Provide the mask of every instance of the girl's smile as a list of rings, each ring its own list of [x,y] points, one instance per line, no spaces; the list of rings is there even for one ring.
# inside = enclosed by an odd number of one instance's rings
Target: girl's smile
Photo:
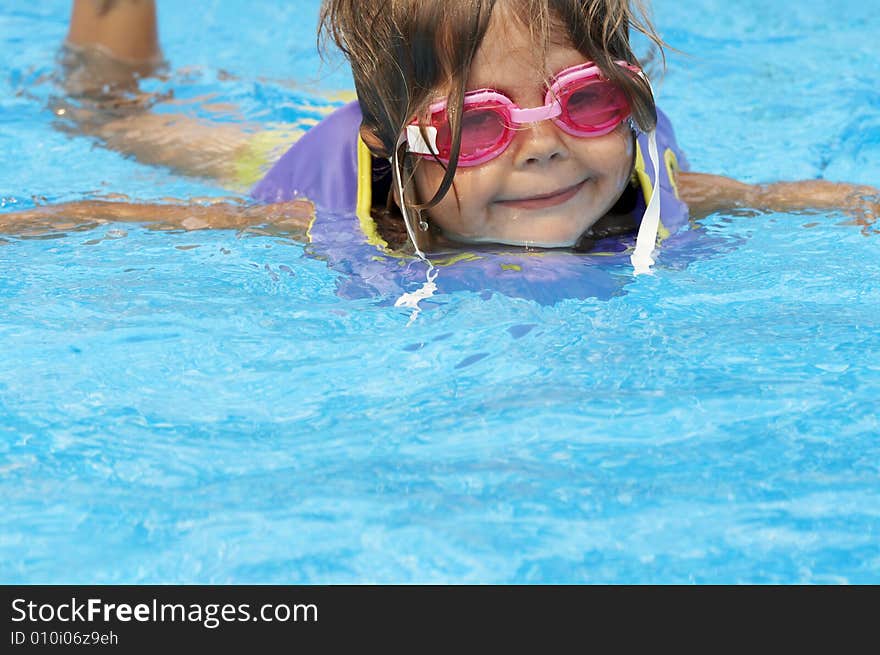
[[[517,199],[503,200],[495,201],[507,207],[523,209],[544,209],[562,204],[574,198],[584,187],[588,180],[583,180],[571,186],[557,191],[541,194],[541,193],[531,196],[525,195]]]

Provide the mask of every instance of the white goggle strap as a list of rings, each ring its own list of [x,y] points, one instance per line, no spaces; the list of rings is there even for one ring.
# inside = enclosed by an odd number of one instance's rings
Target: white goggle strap
[[[408,326],[416,319],[421,310],[418,304],[421,300],[429,298],[438,290],[435,281],[438,272],[430,261],[418,246],[414,231],[410,220],[406,204],[403,180],[403,164],[398,154],[406,136],[402,135],[390,160],[392,165],[392,173],[398,194],[401,211],[408,236],[418,257],[427,264],[426,280],[418,290],[402,294],[395,302],[395,307],[407,307],[413,309]]]
[[[432,126],[427,126],[423,128],[425,137],[423,137],[422,128],[417,125],[409,125],[406,129],[406,139],[409,152],[426,155],[438,155],[439,151],[436,144],[437,134],[437,129]]]
[[[651,272],[650,268],[654,263],[652,256],[656,243],[660,221],[660,173],[658,149],[656,139],[656,130],[652,130],[649,134],[649,153],[653,163],[654,179],[652,194],[644,214],[638,231],[635,249],[630,259],[636,275]]]
[[[418,246],[414,231],[410,220],[405,199],[405,192],[403,178],[404,173],[403,168],[403,162],[398,155],[400,149],[407,137],[402,135],[400,139],[393,155],[390,160],[392,165],[394,181],[398,195],[401,211],[408,236],[415,250],[416,255],[430,266],[430,262]]]
[[[649,149],[649,155],[653,164],[654,178],[652,193],[639,227],[635,249],[631,257],[635,275],[651,273],[650,267],[655,263],[652,254],[655,249],[660,222],[660,172],[658,148],[656,138],[656,127],[648,133]],[[652,97],[656,97],[651,84],[644,72],[639,71],[639,76],[646,81],[652,93]]]

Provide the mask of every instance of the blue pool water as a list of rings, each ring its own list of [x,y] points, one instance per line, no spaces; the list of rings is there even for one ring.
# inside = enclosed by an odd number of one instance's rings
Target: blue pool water
[[[605,270],[614,292],[542,303],[478,290],[442,293],[416,319],[380,293],[353,299],[341,292],[352,280],[288,238],[230,231],[162,232],[127,223],[28,238],[0,234],[0,583],[670,582],[675,583],[878,583],[880,567],[880,234],[847,224],[845,215],[713,215],[676,252],[661,256],[655,276],[634,279],[622,267]],[[727,174],[751,182],[822,177],[880,186],[880,72],[876,42],[880,17],[876,0],[784,3],[656,0],[657,27],[674,47],[659,95],[695,170]],[[55,47],[64,35],[68,1],[0,4],[0,184],[3,211],[120,191],[138,199],[230,195],[228,190],[140,164],[55,130],[47,105]],[[164,83],[193,115],[205,111],[197,100],[236,104],[248,121],[297,121],[304,101],[351,84],[343,67],[320,64],[312,44],[318,1],[160,3],[163,44],[174,74]]]

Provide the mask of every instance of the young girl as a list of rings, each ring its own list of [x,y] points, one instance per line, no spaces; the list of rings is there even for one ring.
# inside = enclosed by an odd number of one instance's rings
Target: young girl
[[[342,107],[296,141],[250,192],[256,203],[154,205],[84,201],[0,216],[4,228],[64,219],[156,221],[194,228],[271,224],[311,239],[339,239],[337,223],[322,227],[321,215],[356,215],[361,234],[354,236],[388,253],[410,249],[421,255],[493,244],[531,248],[589,250],[618,236],[639,233],[631,258],[638,272],[648,269],[656,242],[695,218],[740,207],[772,211],[847,210],[869,225],[880,211],[877,189],[819,181],[751,186],[723,177],[689,172],[668,118],[657,108],[650,84],[630,46],[631,27],[662,46],[639,1],[622,0],[395,0],[389,2],[325,0],[321,16],[322,34],[336,42],[351,63],[358,101]],[[150,113],[137,102],[121,107],[113,89],[127,92],[160,61],[153,0],[75,0],[68,40],[71,85],[78,84],[77,95],[92,98],[93,111],[71,116],[80,130],[146,162],[171,166],[186,173],[235,180],[275,147],[277,134],[250,135],[249,131]]]

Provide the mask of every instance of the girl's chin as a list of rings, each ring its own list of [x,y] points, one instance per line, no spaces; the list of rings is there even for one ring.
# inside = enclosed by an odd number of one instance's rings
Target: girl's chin
[[[489,236],[480,236],[444,235],[446,241],[451,244],[470,245],[496,245],[538,248],[570,248],[575,246],[586,229],[575,235],[567,235],[562,238],[552,238],[532,236],[507,235]]]
[[[539,216],[530,212],[512,216],[496,217],[495,227],[514,227],[519,229],[500,229],[496,231],[487,230],[487,234],[462,234],[441,229],[441,238],[436,241],[452,247],[456,245],[498,245],[543,248],[573,248],[595,221],[583,221],[583,214],[575,218],[567,216],[551,215]],[[490,224],[485,227],[494,227]]]

